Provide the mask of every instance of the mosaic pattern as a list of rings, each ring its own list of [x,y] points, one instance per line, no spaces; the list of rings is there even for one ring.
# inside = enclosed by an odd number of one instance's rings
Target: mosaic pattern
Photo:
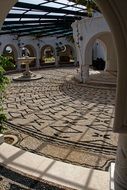
[[[112,132],[112,128],[114,115],[115,88],[108,86],[104,87],[104,85],[96,86],[81,84],[73,80],[72,77],[76,72],[74,68],[70,69],[44,70],[38,72],[43,75],[42,79],[36,81],[26,82],[13,82],[7,92],[7,97],[4,106],[8,114],[9,128],[8,133],[15,134],[20,138],[16,146],[35,153],[67,162],[71,162],[71,163],[103,170],[107,169],[110,162],[115,159],[117,140],[117,135]],[[93,81],[93,74],[92,79]]]

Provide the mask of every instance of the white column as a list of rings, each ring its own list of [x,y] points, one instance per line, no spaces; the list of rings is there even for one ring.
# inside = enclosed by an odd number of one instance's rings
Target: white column
[[[77,66],[77,58],[78,57],[74,56],[74,66]]]
[[[16,61],[17,69],[16,70],[20,71],[21,69],[21,65],[18,61],[18,59],[14,60]]]
[[[58,67],[59,65],[59,56],[56,50],[56,48],[54,54],[55,52],[55,66]]]
[[[113,72],[117,72],[117,59],[115,59],[111,57],[106,60],[106,64],[105,71],[111,72],[109,71]]]
[[[123,0],[96,0],[102,11],[103,11],[104,15],[108,22],[111,28],[115,41],[118,58],[118,75],[117,94],[115,110],[115,114],[114,131],[120,133],[119,137],[117,154],[115,168],[115,190],[123,190],[127,189],[127,21],[126,23],[127,17],[127,1]]]
[[[79,82],[83,82],[83,78],[82,74],[83,76],[82,69],[82,59],[80,50],[78,46],[76,48],[77,54],[77,58],[79,65],[79,70],[78,68],[77,73],[75,77]]]
[[[123,190],[127,189],[127,134],[120,134],[119,136],[118,147],[116,160],[115,167],[116,165],[115,170],[115,190]]]
[[[77,21],[76,22],[72,24],[73,32],[73,36],[75,43],[77,58],[77,59],[79,63],[79,67],[77,75],[74,77],[78,80],[83,83],[84,83],[88,80],[89,76],[89,65],[85,60],[85,48],[84,44],[86,43],[86,38],[84,37],[85,38],[81,37],[87,34],[85,33],[84,35],[84,31],[82,25],[83,24],[85,23]]]
[[[22,52],[21,47],[18,46],[18,57],[16,61],[17,69],[19,72],[21,69],[21,64],[18,60],[18,58],[22,57]]]
[[[36,68],[40,68],[40,63],[41,51],[39,46],[37,46],[36,49]]]
[[[112,35],[108,35],[107,38],[107,58],[106,69],[104,70],[109,71],[116,72],[117,70],[117,55],[115,49],[114,41],[113,40]]]
[[[39,57],[36,57],[36,68],[40,68],[40,62]]]
[[[75,77],[77,80],[83,83],[84,83],[88,80],[89,76],[89,65],[87,64],[86,63],[84,59],[85,58],[84,53],[85,52],[83,49],[82,50],[80,45],[76,45],[76,48],[77,60],[79,63],[79,68],[76,76]]]
[[[88,81],[89,75],[89,65],[85,64],[84,63],[81,67],[82,80],[84,80],[82,82],[84,83]]]

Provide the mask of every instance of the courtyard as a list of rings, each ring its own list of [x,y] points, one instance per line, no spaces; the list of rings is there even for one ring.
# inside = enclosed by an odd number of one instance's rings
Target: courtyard
[[[27,150],[34,153],[58,160],[95,169],[103,170],[107,170],[111,162],[115,160],[117,144],[117,135],[112,132],[114,117],[115,96],[116,88],[114,84],[116,80],[116,76],[111,73],[102,72],[98,73],[91,71],[90,80],[85,84],[80,83],[75,80],[73,76],[77,73],[76,68],[61,68],[57,69],[45,69],[33,72],[40,73],[43,79],[26,82],[14,82],[13,80],[7,90],[6,97],[4,104],[4,108],[7,114],[8,121],[7,124],[8,129],[5,134],[14,136],[15,140],[14,146],[18,147],[24,150]],[[12,79],[20,74],[12,74],[8,76]]]
[[[126,92],[127,76],[126,72],[127,68],[127,63],[126,55],[127,43],[126,32],[127,2],[118,0],[107,1],[95,0],[16,0],[1,0],[0,13],[0,85],[0,184],[0,190],[24,190],[28,189],[70,190],[74,189],[81,190],[122,190],[127,188],[127,115]],[[8,82],[6,75],[12,80],[6,91],[6,86]],[[3,131],[6,125],[7,130]]]

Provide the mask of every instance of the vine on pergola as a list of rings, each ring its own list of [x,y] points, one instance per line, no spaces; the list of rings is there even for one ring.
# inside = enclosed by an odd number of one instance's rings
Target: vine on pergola
[[[100,12],[100,11],[96,4],[96,0],[71,0],[69,1],[74,2],[81,5],[86,6],[88,13],[89,16],[91,16],[93,11],[95,10],[96,11]]]

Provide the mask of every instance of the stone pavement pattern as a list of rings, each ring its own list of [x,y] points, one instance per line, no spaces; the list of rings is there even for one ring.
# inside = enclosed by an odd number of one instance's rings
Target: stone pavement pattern
[[[52,157],[58,160],[63,160],[63,161],[103,170],[106,170],[110,162],[115,159],[117,142],[117,135],[112,132],[112,128],[114,115],[115,88],[99,86],[92,86],[78,83],[71,78],[75,73],[75,69],[62,69],[50,70],[50,69],[38,71],[38,73],[42,74],[43,78],[39,80],[28,82],[13,82],[8,89],[4,107],[8,116],[8,121],[13,124],[6,133],[11,134],[15,134],[18,138],[18,142],[14,145],[21,148],[41,155],[45,155],[48,157]]]

